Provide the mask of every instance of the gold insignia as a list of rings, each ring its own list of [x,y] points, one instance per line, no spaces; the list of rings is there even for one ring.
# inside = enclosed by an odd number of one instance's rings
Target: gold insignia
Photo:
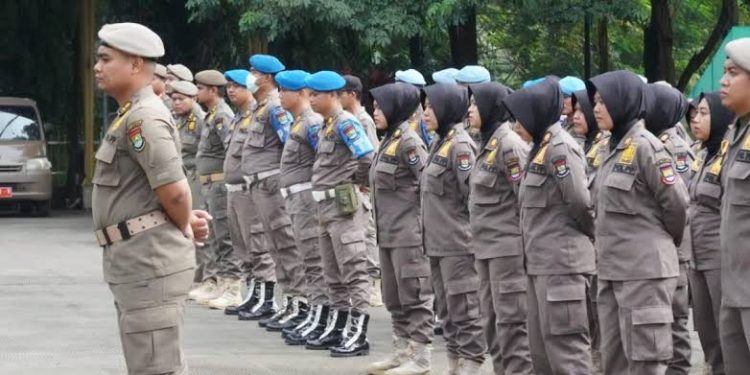
[[[207,123],[211,122],[211,121],[214,117],[217,111],[217,106],[216,106],[212,108],[211,108],[205,120]]]
[[[302,135],[301,132],[302,124],[301,120],[298,119],[294,124],[291,130],[291,133]]]
[[[543,144],[548,143],[551,137],[551,135],[548,131],[548,133],[546,133],[543,139]]]
[[[400,142],[400,139],[396,138],[391,141],[388,145],[384,153],[389,156],[395,156]]]
[[[544,163],[546,152],[548,146],[546,143],[538,152],[534,158],[532,162],[532,163],[540,165],[543,165]],[[548,136],[545,136],[545,139],[548,140]]]
[[[715,160],[711,165],[709,171],[710,174],[717,176],[721,173],[723,161],[724,159],[723,154],[722,156],[718,156]]]
[[[455,131],[456,130],[452,129],[448,132],[447,137],[448,138],[452,138],[455,132]]]
[[[750,150],[750,135],[749,133],[746,137],[742,147],[742,150]]]
[[[448,157],[448,154],[452,146],[453,141],[451,139],[447,139],[443,145],[440,148],[437,154],[437,155],[441,157],[446,158]],[[453,134],[449,133],[448,135],[449,137]]]
[[[635,157],[637,148],[637,144],[633,144],[631,143],[625,148],[618,162],[620,164],[630,165],[632,164]]]
[[[703,160],[698,158],[694,160],[691,166],[691,170],[694,172],[698,172],[700,169],[703,163]]]
[[[660,136],[660,140],[664,143],[666,143],[669,139],[670,138],[669,134],[666,133]]]
[[[497,148],[498,141],[497,138],[492,138],[492,139],[489,144],[489,149],[494,150]]]
[[[393,137],[395,139],[397,139],[401,137],[402,133],[400,129],[398,129],[394,132]]]
[[[729,141],[725,139],[725,140],[722,141],[720,148],[720,155],[725,155],[728,150],[729,145]],[[746,142],[747,144],[747,141]]]
[[[599,153],[600,145],[598,142],[593,144],[593,145],[589,151],[586,156],[590,164],[594,167],[598,167],[600,163],[599,157]]]
[[[624,142],[624,146],[629,146],[632,142],[632,138],[626,138]]]
[[[132,103],[130,102],[126,102],[117,112],[117,116],[115,120],[110,128],[108,132],[112,132],[118,129],[121,125],[123,120],[124,120],[125,116],[131,108],[132,107]]]
[[[196,128],[196,117],[194,113],[191,113],[189,117],[188,116],[187,126],[189,131],[194,131]]]
[[[486,158],[485,160],[485,164],[489,165],[493,165],[496,157],[497,149],[495,148],[488,153]]]

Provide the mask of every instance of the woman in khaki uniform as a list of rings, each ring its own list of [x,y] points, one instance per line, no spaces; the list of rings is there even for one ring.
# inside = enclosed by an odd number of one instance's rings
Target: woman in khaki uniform
[[[609,154],[599,168],[596,182],[597,196],[596,231],[598,286],[599,291],[597,299],[602,344],[601,349],[604,374],[664,374],[673,353],[671,333],[672,313],[672,297],[676,288],[679,271],[676,246],[680,244],[685,226],[687,194],[685,186],[675,170],[671,156],[660,141],[646,129],[642,121],[644,84],[637,75],[626,71],[617,71],[600,75],[591,79],[588,85],[590,96],[594,97],[594,112],[600,129],[611,131]]]
[[[473,247],[475,251],[476,265],[480,280],[480,303],[485,334],[495,373],[530,374],[532,370],[526,323],[526,275],[524,267],[523,250],[519,221],[518,191],[529,147],[512,129],[509,121],[510,115],[501,101],[513,91],[499,83],[491,82],[469,86],[472,95],[469,116],[471,127],[479,130],[483,144],[470,180],[471,186],[469,205]]]
[[[696,159],[691,168],[691,177],[689,187],[691,203],[689,214],[692,237],[692,267],[689,272],[690,288],[693,304],[694,322],[706,360],[712,368],[712,374],[724,374],[723,358],[719,340],[719,318],[721,302],[721,269],[720,232],[722,187],[720,177],[726,147],[722,147],[722,141],[729,126],[734,119],[734,114],[721,104],[721,99],[718,92],[701,93],[694,116],[690,119],[693,136],[700,142],[701,148]]]
[[[486,350],[480,319],[479,302],[479,279],[475,269],[468,210],[469,178],[475,162],[475,145],[464,128],[463,120],[469,105],[468,93],[465,86],[438,84],[425,87],[426,99],[425,120],[430,128],[434,128],[441,139],[431,146],[429,160],[421,179],[421,191],[424,245],[430,259],[432,280],[438,314],[444,322],[444,337],[446,341],[448,360],[447,374],[477,374],[483,361]]]
[[[405,374],[422,374],[431,371],[430,344],[432,340],[433,293],[430,283],[430,265],[422,244],[421,211],[419,197],[419,180],[427,158],[426,147],[417,133],[410,128],[408,120],[420,104],[420,91],[415,86],[403,83],[394,83],[371,90],[375,105],[374,117],[377,128],[385,131],[385,137],[371,168],[371,178],[376,216],[382,273],[383,300],[392,316],[394,351],[390,358],[370,364],[368,373]]]
[[[528,275],[528,309],[529,341],[534,369],[537,374],[588,374],[591,370],[591,361],[586,296],[590,276],[595,270],[595,256],[592,241],[593,223],[585,170],[586,165],[582,149],[559,122],[562,105],[562,94],[555,78],[548,78],[538,84],[513,93],[503,101],[518,124],[517,129],[521,137],[534,143],[519,193],[521,233],[523,237],[526,270]]]

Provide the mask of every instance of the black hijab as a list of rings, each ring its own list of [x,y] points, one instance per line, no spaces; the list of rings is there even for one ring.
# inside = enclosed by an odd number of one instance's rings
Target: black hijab
[[[487,82],[469,86],[470,95],[474,98],[481,120],[481,126],[480,130],[482,142],[486,144],[499,126],[510,118],[507,108],[503,105],[502,100],[514,91],[513,90],[497,82]]]
[[[613,127],[611,131],[610,145],[613,149],[640,118],[644,115],[643,94],[646,84],[635,74],[628,71],[621,70],[601,74],[590,79],[587,83],[587,90],[591,101],[598,91],[613,121]]]
[[[709,138],[702,144],[708,151],[707,160],[714,156],[719,151],[721,143],[728,128],[735,120],[735,114],[730,110],[722,105],[720,96],[718,91],[714,92],[704,92],[700,94],[698,104],[705,98],[709,107],[711,118]]]
[[[460,85],[444,84],[434,84],[424,88],[424,91],[432,106],[438,124],[436,132],[443,139],[454,125],[462,122],[466,115],[469,105],[468,92],[466,88]]]
[[[408,120],[417,109],[420,104],[420,90],[416,87],[410,84],[402,83],[390,83],[370,90],[372,97],[376,101],[387,121],[386,137],[390,136],[402,123]]]
[[[644,93],[645,103],[645,116],[646,128],[655,135],[659,136],[662,132],[675,126],[686,114],[688,107],[687,101],[680,91],[670,86],[663,84],[654,83],[646,85]]]
[[[547,129],[552,125],[559,122],[562,111],[563,103],[561,90],[555,79],[548,77],[545,80],[535,85],[522,89],[511,94],[506,97],[503,102],[513,118],[521,124],[532,137],[535,144],[540,144]]]
[[[579,105],[584,116],[587,126],[587,132],[585,135],[584,149],[587,153],[595,140],[596,136],[599,132],[598,126],[593,111],[593,106],[589,98],[588,93],[586,90],[575,91],[572,95],[573,105],[574,109],[577,103]]]

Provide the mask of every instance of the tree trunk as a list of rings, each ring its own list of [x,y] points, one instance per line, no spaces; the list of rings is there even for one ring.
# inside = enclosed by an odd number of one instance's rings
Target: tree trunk
[[[591,76],[591,15],[587,10],[584,19],[584,40],[583,44],[584,66],[584,75],[585,79],[589,79]]]
[[[467,9],[463,22],[449,27],[449,34],[452,65],[459,69],[466,65],[477,64],[478,60],[477,35],[476,18],[476,8],[472,6]]]
[[[609,71],[609,50],[608,27],[608,20],[606,15],[599,20],[598,25],[598,41],[598,63],[599,73],[603,73]]]
[[[421,71],[424,64],[424,51],[421,36],[418,34],[410,38],[409,43],[409,52],[411,67],[420,71]]]
[[[736,0],[723,0],[721,11],[716,24],[713,29],[708,39],[701,50],[692,56],[685,69],[682,73],[676,86],[680,91],[684,91],[693,76],[697,71],[715,51],[724,37],[734,25],[738,24],[738,6]]]
[[[643,58],[645,74],[650,82],[666,81],[673,85],[675,81],[674,61],[672,55],[673,45],[672,18],[670,11],[668,0],[651,0],[651,18],[649,24],[644,30],[644,53]]]

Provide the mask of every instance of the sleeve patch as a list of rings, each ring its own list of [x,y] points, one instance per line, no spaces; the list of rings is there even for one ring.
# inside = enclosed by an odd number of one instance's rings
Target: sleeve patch
[[[467,152],[463,153],[459,153],[457,156],[457,166],[458,170],[463,171],[468,171],[472,169],[472,167],[471,154]]]
[[[132,146],[134,150],[138,152],[142,151],[145,147],[146,143],[145,139],[143,136],[141,125],[139,124],[133,127],[129,127],[128,133],[128,137]]]
[[[565,156],[560,156],[553,159],[553,164],[555,169],[555,173],[558,178],[563,178],[567,177],[570,173],[570,169],[568,165],[567,166],[567,161]]]
[[[407,161],[409,165],[415,165],[419,163],[420,159],[419,155],[416,150],[416,147],[414,147],[407,150]]]
[[[661,176],[661,182],[665,185],[672,185],[676,183],[677,179],[671,159],[662,159],[657,163]]]
[[[509,173],[508,177],[511,182],[517,182],[521,180],[522,176],[522,171],[520,165],[519,159],[516,157],[512,157],[505,160],[506,167]]]
[[[688,154],[686,153],[680,153],[676,155],[676,168],[677,172],[682,173],[684,173],[688,171],[690,167],[688,161]]]

